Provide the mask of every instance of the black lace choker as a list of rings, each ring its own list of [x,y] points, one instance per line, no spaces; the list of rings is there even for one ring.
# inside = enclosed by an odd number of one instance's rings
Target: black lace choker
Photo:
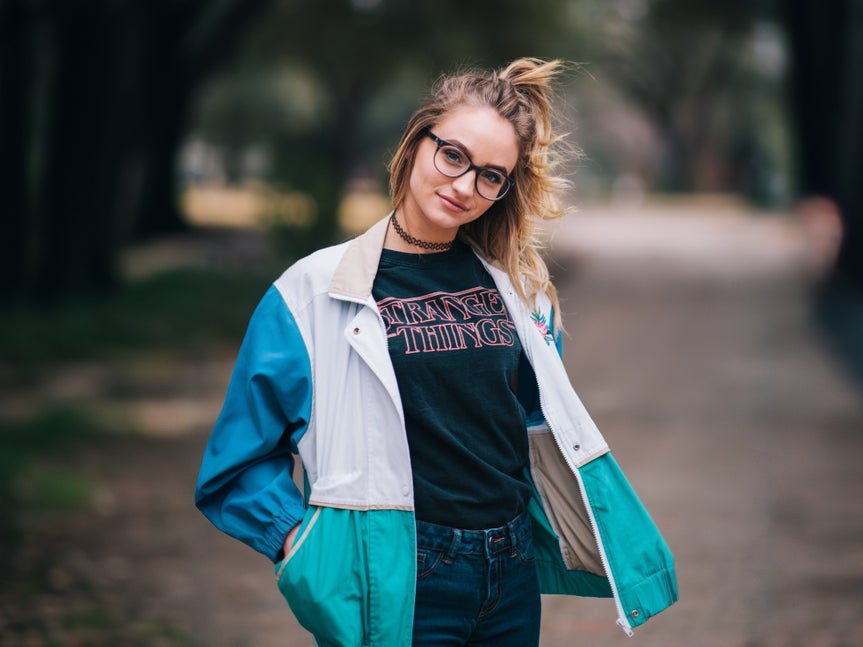
[[[395,231],[403,241],[411,245],[425,249],[435,251],[449,251],[452,247],[455,241],[443,242],[431,242],[418,239],[408,234],[400,225],[396,217],[395,211],[390,218]]]

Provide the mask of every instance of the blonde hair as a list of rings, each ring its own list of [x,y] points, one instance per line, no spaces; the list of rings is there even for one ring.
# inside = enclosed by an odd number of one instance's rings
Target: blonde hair
[[[428,128],[432,128],[444,115],[461,106],[489,106],[514,126],[519,142],[519,159],[511,175],[515,184],[504,198],[492,204],[481,217],[461,227],[460,234],[486,258],[506,272],[519,296],[532,310],[537,294],[547,293],[555,308],[555,329],[560,330],[559,302],[546,265],[539,252],[538,230],[542,221],[563,216],[559,195],[568,184],[558,171],[562,156],[558,146],[560,139],[554,132],[552,121],[551,84],[564,67],[561,61],[544,61],[533,58],[520,58],[499,72],[471,72],[443,77],[434,87],[430,100],[411,117],[389,166],[391,195],[394,208],[398,209],[405,199],[417,149]]]

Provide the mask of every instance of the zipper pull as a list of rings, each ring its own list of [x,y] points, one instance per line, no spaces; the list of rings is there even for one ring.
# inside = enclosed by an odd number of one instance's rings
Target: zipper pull
[[[616,623],[621,629],[628,637],[633,637],[634,633],[631,627],[628,622],[621,618],[616,619]]]

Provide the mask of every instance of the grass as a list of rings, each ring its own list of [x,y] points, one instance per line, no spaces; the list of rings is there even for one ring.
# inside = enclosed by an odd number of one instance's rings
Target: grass
[[[7,308],[0,320],[0,387],[38,389],[42,379],[58,366],[75,361],[107,361],[132,362],[141,358],[179,359],[204,355],[216,348],[238,346],[253,309],[273,278],[262,273],[188,268],[171,270],[134,281],[110,295],[73,298],[43,306],[18,306]],[[44,409],[31,419],[17,420],[0,419],[0,542],[14,537],[16,512],[24,509],[61,511],[82,506],[90,496],[87,480],[54,460],[65,452],[110,435],[109,425],[74,403]]]
[[[9,625],[0,628],[0,636],[8,629],[11,639],[20,638],[21,644],[58,645],[109,645],[190,647],[196,643],[186,631],[170,622],[157,619],[139,619],[125,607],[108,602],[84,580],[75,579],[58,590],[51,579],[52,559],[42,552],[38,561],[17,570],[11,566],[20,548],[27,544],[32,551],[34,537],[27,535],[34,519],[43,525],[62,523],[65,513],[86,509],[90,504],[93,484],[83,467],[74,458],[77,451],[97,443],[104,445],[120,438],[108,420],[103,420],[81,406],[66,405],[50,407],[29,420],[14,422],[0,420],[0,570],[6,589],[0,597],[0,606],[13,599],[3,618]]]
[[[58,647],[72,645],[123,645],[129,647],[191,647],[196,644],[187,632],[166,622],[130,622],[114,611],[104,608],[94,601],[78,600],[78,608],[72,611],[68,611],[52,622],[40,617],[30,628],[28,639],[20,644],[38,644],[44,647]]]
[[[79,509],[89,501],[91,489],[89,480],[77,472],[60,467],[41,465],[32,465],[19,476],[14,485],[15,497],[20,504],[32,510],[45,510],[58,512]]]
[[[8,310],[0,320],[0,357],[23,379],[35,369],[69,361],[101,359],[155,352],[169,355],[186,356],[202,353],[214,345],[238,344],[252,311],[273,278],[272,274],[194,269],[175,269],[129,283],[111,295],[69,299],[45,306],[16,306]]]
[[[121,397],[141,387],[137,381],[122,382],[125,369],[153,359],[179,362],[237,349],[253,309],[274,278],[271,268],[255,271],[182,268],[131,281],[113,294],[73,298],[41,306],[5,306],[0,317],[0,389],[9,388],[5,403],[14,404],[13,394],[38,394],[55,369],[78,362],[112,364],[109,398]],[[87,447],[101,446],[110,451],[110,444],[129,434],[129,424],[113,419],[118,414],[102,410],[97,401],[86,404],[70,399],[59,403],[49,397],[34,401],[54,403],[28,415],[0,413],[0,573],[5,573],[29,541],[27,533],[33,524],[60,522],[69,514],[89,508],[94,484],[78,457]],[[13,579],[1,577],[19,601],[24,600],[15,635],[28,636],[38,644],[104,644],[185,646],[194,644],[189,634],[167,622],[130,622],[122,609],[110,609],[75,583],[76,603],[52,619],[32,616],[26,606],[54,605],[41,599],[48,586],[43,561],[27,567]]]
[[[0,544],[18,541],[17,517],[21,510],[59,512],[81,508],[89,500],[90,484],[86,477],[58,463],[58,459],[74,449],[105,435],[106,431],[94,419],[79,408],[66,406],[50,408],[26,421],[0,421]]]

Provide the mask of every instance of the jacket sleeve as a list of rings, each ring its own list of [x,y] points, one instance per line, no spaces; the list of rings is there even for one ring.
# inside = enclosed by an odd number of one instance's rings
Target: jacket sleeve
[[[301,520],[304,512],[303,498],[292,479],[293,464],[298,442],[307,427],[311,410],[312,382],[309,358],[300,332],[293,317],[276,288],[271,287],[260,302],[251,319],[236,362],[223,407],[213,429],[204,453],[196,488],[196,505],[215,526],[276,562],[288,531]]]

